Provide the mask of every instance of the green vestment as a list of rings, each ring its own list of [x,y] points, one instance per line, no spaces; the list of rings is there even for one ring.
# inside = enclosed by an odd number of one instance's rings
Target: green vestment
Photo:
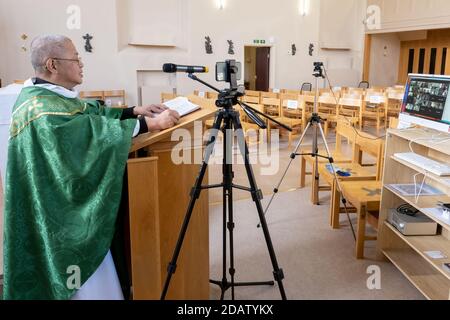
[[[121,197],[123,178],[136,119],[120,120],[122,110],[105,108],[96,102],[67,98],[41,87],[26,87],[22,91],[14,107],[10,135],[6,182],[4,229],[4,299],[70,299],[77,290],[77,276],[80,275],[78,283],[82,286],[101,264],[111,246]]]

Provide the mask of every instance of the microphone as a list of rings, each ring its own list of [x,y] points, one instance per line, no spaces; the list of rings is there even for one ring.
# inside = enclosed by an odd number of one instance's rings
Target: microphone
[[[200,66],[191,66],[179,65],[168,63],[167,63],[163,65],[163,72],[168,73],[182,72],[191,73],[205,73],[209,72],[209,71],[208,67]]]

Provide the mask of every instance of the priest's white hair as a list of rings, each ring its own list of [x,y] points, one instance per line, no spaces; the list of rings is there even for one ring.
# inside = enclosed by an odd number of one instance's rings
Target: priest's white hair
[[[65,36],[61,35],[42,35],[37,37],[32,41],[31,46],[31,61],[33,68],[37,71],[44,71],[46,61],[50,58],[61,57],[65,50],[65,44],[71,41],[71,39]]]

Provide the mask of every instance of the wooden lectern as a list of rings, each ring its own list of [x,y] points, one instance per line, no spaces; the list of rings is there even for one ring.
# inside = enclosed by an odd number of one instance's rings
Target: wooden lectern
[[[172,257],[190,198],[190,193],[199,172],[200,164],[174,164],[172,160],[172,148],[181,141],[171,141],[172,133],[178,129],[188,130],[191,134],[193,147],[189,150],[184,148],[182,152],[202,152],[202,138],[194,140],[194,121],[202,122],[214,116],[215,110],[203,108],[182,118],[176,127],[157,133],[142,135],[133,140],[131,152],[139,154],[140,149],[148,151],[148,156],[142,158],[138,157],[128,160],[128,178],[130,238],[131,272],[133,287],[133,300],[160,299],[167,272],[167,267]],[[181,251],[177,264],[177,269],[172,278],[167,296],[168,300],[209,300],[209,218],[208,191],[204,190],[197,201]]]

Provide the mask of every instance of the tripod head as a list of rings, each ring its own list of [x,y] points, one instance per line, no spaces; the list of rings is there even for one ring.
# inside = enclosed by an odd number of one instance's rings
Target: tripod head
[[[323,66],[324,68],[323,62],[314,62],[314,67],[313,76],[317,78],[325,78],[324,74],[323,73]]]
[[[192,73],[189,73],[188,77],[203,84],[217,92],[218,92],[218,98],[215,103],[217,107],[226,110],[231,111],[235,105],[240,105],[243,110],[250,119],[262,129],[266,129],[267,125],[258,115],[262,116],[291,132],[292,129],[267,115],[255,109],[240,101],[239,98],[245,95],[245,86],[237,86],[237,80],[240,79],[240,64],[234,60],[227,60],[224,62],[220,62],[216,64],[216,80],[227,82],[231,85],[229,89],[220,90],[200,79]]]

